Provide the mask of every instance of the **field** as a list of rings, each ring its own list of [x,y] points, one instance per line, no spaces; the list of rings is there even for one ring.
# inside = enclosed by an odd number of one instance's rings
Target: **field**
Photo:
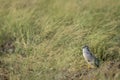
[[[120,80],[120,0],[0,0],[0,80]],[[87,64],[83,57],[82,52],[82,45],[89,45],[90,49],[100,61],[100,68],[88,69]]]

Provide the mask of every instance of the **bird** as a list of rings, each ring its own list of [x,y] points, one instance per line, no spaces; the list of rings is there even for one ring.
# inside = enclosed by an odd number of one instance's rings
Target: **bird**
[[[88,46],[86,45],[85,44],[82,48],[83,55],[85,59],[88,64],[88,68],[92,67],[91,68],[99,67],[99,61],[91,52]]]

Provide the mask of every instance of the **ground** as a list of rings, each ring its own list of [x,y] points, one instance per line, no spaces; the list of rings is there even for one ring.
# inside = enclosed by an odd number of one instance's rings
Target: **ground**
[[[120,78],[120,35],[119,37],[120,29],[120,1],[116,0],[58,0],[6,0],[0,0],[0,80],[85,80],[89,78],[89,80],[119,80]],[[87,69],[87,64],[83,57],[82,52],[82,45],[88,45],[91,51],[100,61],[100,68]]]

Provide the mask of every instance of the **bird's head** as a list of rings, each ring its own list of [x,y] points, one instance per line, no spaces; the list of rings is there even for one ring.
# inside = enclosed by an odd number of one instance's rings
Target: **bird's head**
[[[86,48],[90,48],[86,45],[85,44],[82,48],[82,49]]]
[[[84,50],[89,50],[89,47],[86,45],[85,45],[81,48]]]

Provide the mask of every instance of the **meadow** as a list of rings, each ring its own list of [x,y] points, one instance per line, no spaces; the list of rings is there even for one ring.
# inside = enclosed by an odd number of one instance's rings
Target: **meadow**
[[[120,78],[120,0],[0,0],[0,80],[89,80],[119,80]],[[100,61],[100,67],[93,69],[87,69],[87,64],[84,59],[82,53],[82,45],[89,45],[90,49]]]

